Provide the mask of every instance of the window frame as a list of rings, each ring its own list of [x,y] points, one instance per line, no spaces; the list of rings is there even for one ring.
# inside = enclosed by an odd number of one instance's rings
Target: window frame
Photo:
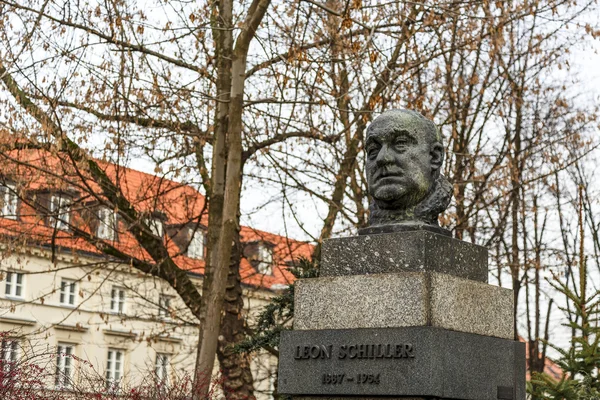
[[[186,256],[190,258],[202,260],[205,258],[205,253],[206,237],[204,232],[202,229],[198,229],[190,228],[190,240],[187,247]]]
[[[8,337],[1,340],[0,345],[0,366],[3,372],[5,373],[13,371],[16,367],[20,357],[21,349],[20,345],[19,340],[15,338]]]
[[[269,386],[269,391],[272,395],[275,391],[276,381],[277,379],[278,361],[275,361],[271,355],[269,358],[268,374],[269,374],[268,378]]]
[[[73,359],[76,345],[72,343],[59,342],[57,346],[57,353],[55,379],[54,385],[58,389],[70,389],[73,385],[74,368]]]
[[[118,286],[111,286],[111,293],[110,312],[118,314],[124,314],[126,309],[126,300],[127,298],[126,293],[126,289],[122,287]],[[115,298],[115,294],[122,294],[122,296],[119,295]]]
[[[48,218],[49,226],[58,230],[68,231],[70,230],[71,216],[71,208],[73,200],[73,197],[61,192],[56,193],[51,193],[48,200],[49,220]]]
[[[147,216],[143,218],[144,225],[147,225],[150,230],[150,233],[155,236],[160,238],[164,238],[165,230],[165,226],[164,222],[161,218],[152,216]]]
[[[117,240],[118,218],[118,214],[113,210],[107,207],[102,206],[97,209],[98,226],[95,233],[97,237],[104,240],[113,241]]]
[[[173,296],[171,296],[163,294],[159,294],[158,309],[158,318],[161,319],[170,319],[171,315],[170,310],[172,309],[171,307],[171,303],[173,299]],[[166,300],[166,305],[165,303]]]
[[[16,184],[9,182],[5,182],[0,185],[0,194],[3,198],[3,202],[2,206],[0,210],[0,215],[4,218],[16,220],[18,217],[17,213],[18,213],[19,198],[16,192]]]
[[[164,390],[168,389],[170,382],[170,378],[171,366],[170,364],[171,354],[157,352],[155,360],[155,370],[156,382],[159,387]]]
[[[114,393],[119,392],[121,380],[124,378],[125,350],[116,348],[108,348],[107,353],[107,360],[105,372],[106,389]],[[114,367],[118,364],[118,369]],[[116,356],[119,355],[120,359]]]
[[[25,274],[21,272],[11,271],[7,271],[5,278],[5,297],[15,299],[25,299]],[[18,294],[16,293],[19,288],[22,293]],[[18,282],[20,276],[22,282]],[[13,287],[14,289],[14,295],[13,292]]]
[[[258,243],[257,250],[257,259],[258,263],[256,268],[259,273],[266,275],[273,275],[274,253],[274,248],[265,242],[262,241]],[[266,252],[267,256],[268,255],[267,259],[263,258]]]
[[[59,303],[61,306],[74,307],[77,305],[77,295],[76,297],[77,289],[77,281],[65,278],[61,278],[61,285],[59,293]],[[68,291],[65,290],[67,286],[70,286],[70,290]],[[72,302],[64,301],[67,299],[72,300]]]

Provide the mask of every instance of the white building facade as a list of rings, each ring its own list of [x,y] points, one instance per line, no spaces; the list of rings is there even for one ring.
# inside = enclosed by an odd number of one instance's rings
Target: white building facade
[[[81,240],[71,237],[71,231],[84,223],[97,238],[114,243],[126,242],[128,233],[125,225],[114,211],[101,205],[78,202],[82,195],[64,191],[35,192],[48,203],[48,216],[39,214],[27,185],[6,178],[0,183],[1,221],[5,240],[0,256],[0,332],[4,332],[1,337],[0,362],[5,370],[36,354],[47,353],[51,359],[45,367],[50,372],[45,379],[46,389],[68,392],[92,376],[104,379],[105,390],[116,391],[151,383],[166,388],[193,376],[199,331],[197,322],[171,287],[160,279],[144,273],[122,262],[113,262]],[[245,316],[251,319],[275,294],[293,279],[284,266],[297,257],[306,255],[310,248],[307,244],[243,227],[241,235],[246,247],[240,268],[242,278]],[[147,222],[153,234],[165,240],[166,246],[200,291],[202,282],[205,225],[184,223],[171,206],[159,212],[148,213]],[[256,398],[267,399],[274,388],[276,360],[265,353],[254,357],[252,365]],[[138,186],[145,179],[151,182],[155,177],[127,169]],[[186,195],[203,196],[187,187],[182,187]],[[88,221],[91,209],[95,219],[91,225]],[[35,240],[22,239],[35,236]]]

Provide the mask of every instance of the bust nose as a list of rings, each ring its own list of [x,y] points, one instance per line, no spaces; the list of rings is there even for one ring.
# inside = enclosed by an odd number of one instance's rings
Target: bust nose
[[[376,165],[379,166],[383,166],[391,164],[393,164],[395,160],[390,148],[388,145],[383,145],[378,154],[376,160]]]

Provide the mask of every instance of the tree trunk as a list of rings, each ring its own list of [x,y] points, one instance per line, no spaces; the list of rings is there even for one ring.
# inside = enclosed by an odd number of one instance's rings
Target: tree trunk
[[[250,43],[268,8],[270,0],[254,0],[249,8],[248,13],[237,38],[231,56],[231,93],[229,98],[227,135],[226,136],[226,155],[225,166],[223,193],[223,204],[219,226],[212,226],[209,218],[209,230],[212,229],[209,240],[216,240],[210,251],[210,269],[207,268],[206,282],[203,289],[204,308],[196,366],[196,383],[193,400],[204,400],[208,396],[209,385],[200,383],[212,374],[217,350],[221,319],[231,255],[232,243],[239,228],[239,219],[238,215],[241,187],[241,178],[243,157],[242,136],[242,118],[247,56]],[[219,1],[219,11],[224,10],[227,14],[228,22],[233,8],[233,0]],[[212,191],[216,190],[216,185],[212,185]]]
[[[242,315],[243,307],[241,280],[239,271],[242,247],[240,240],[239,231],[236,231],[227,281],[219,339],[217,351],[217,355],[223,377],[223,390],[227,400],[242,400],[254,398],[253,379],[250,367],[250,360],[248,355],[234,352],[232,346],[245,339],[245,326],[246,322]]]
[[[519,96],[517,101],[515,129],[514,130],[512,155],[510,159],[511,179],[511,261],[510,267],[512,279],[514,323],[514,339],[519,341],[518,324],[517,318],[518,312],[518,300],[521,287],[520,266],[520,252],[518,240],[519,236],[519,214],[521,186],[521,167],[520,163],[521,155],[521,139],[522,117],[522,110],[521,97]],[[521,95],[520,90],[517,94]]]
[[[217,244],[222,230],[222,223],[228,149],[227,144],[228,119],[231,87],[231,56],[233,49],[232,22],[233,14],[231,1],[222,1],[217,4],[218,9],[212,23],[217,28],[213,30],[215,45],[215,56],[217,67],[217,95],[214,134],[213,155],[212,159],[210,193],[207,193],[209,200],[209,219],[207,237],[207,253],[205,271],[202,290],[203,301],[202,306],[193,389],[193,398],[197,400],[206,398],[211,385],[214,359],[206,367],[206,348],[203,349],[205,342],[207,322],[206,317],[210,307],[214,307],[214,298],[211,294],[220,289],[214,284],[214,271],[218,264]],[[218,328],[212,332],[218,332]]]

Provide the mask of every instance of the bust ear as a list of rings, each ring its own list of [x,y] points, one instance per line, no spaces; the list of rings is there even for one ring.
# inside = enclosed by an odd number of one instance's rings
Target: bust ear
[[[430,154],[431,158],[430,162],[431,162],[432,171],[434,171],[439,170],[442,166],[444,155],[444,147],[439,143],[434,143],[433,145],[432,143]]]

